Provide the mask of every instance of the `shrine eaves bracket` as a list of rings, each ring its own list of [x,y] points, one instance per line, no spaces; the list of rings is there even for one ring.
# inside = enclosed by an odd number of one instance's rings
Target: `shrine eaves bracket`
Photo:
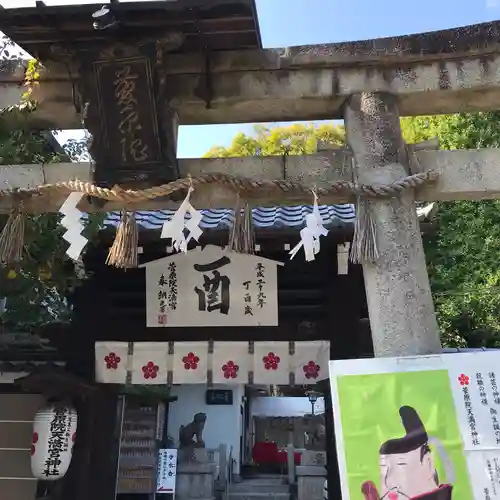
[[[159,1],[126,3],[114,2],[99,9],[97,5],[59,6],[48,7],[41,2],[36,2],[36,8],[7,9],[3,11],[0,25],[4,33],[48,67],[52,64],[62,65],[70,82],[73,106],[90,135],[88,147],[94,161],[93,180],[99,186],[134,186],[149,187],[178,179],[176,152],[178,121],[177,110],[169,104],[173,91],[165,68],[171,53],[195,53],[206,59],[204,74],[200,75],[196,94],[204,98],[208,108],[212,97],[209,56],[212,51],[239,48],[261,48],[254,0],[190,0],[171,2]]]

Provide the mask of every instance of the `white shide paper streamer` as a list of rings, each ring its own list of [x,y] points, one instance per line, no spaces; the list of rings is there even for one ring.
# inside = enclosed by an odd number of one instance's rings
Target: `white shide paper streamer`
[[[74,192],[71,192],[59,210],[59,212],[64,215],[61,221],[61,225],[67,229],[62,238],[70,244],[70,245],[66,251],[66,253],[72,260],[77,261],[88,241],[81,233],[84,229],[84,226],[81,221],[82,217],[82,212],[76,208],[78,204],[84,195],[84,193]]]
[[[163,224],[161,238],[171,238],[173,248],[177,251],[187,252],[187,246],[191,239],[198,241],[203,232],[199,226],[203,215],[193,207],[190,202],[190,195],[194,190],[191,186],[184,200],[171,219]],[[186,222],[185,217],[188,212],[192,217]],[[183,229],[187,229],[187,237],[185,234]]]
[[[306,227],[300,231],[301,240],[299,242],[289,253],[290,255],[290,259],[293,259],[300,249],[303,246],[306,261],[311,261],[315,259],[315,255],[319,253],[320,249],[320,236],[325,236],[328,234],[328,230],[323,226],[323,221],[319,209],[317,196],[313,191],[314,200],[312,213],[306,216]]]

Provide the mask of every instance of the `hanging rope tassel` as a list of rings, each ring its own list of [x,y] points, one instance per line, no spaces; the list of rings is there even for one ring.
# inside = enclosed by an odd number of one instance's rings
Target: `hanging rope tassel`
[[[230,231],[228,245],[230,252],[240,252],[239,245],[239,239],[238,237],[239,233],[239,229],[241,225],[241,200],[239,194],[238,194],[234,211],[234,220]]]
[[[135,217],[135,212],[129,213],[123,209],[121,216],[121,220],[112,246],[109,251],[108,256],[106,260],[106,264],[125,269],[138,267],[138,229]]]
[[[16,211],[10,215],[0,235],[0,264],[10,264],[19,262],[22,258],[24,243],[25,221],[23,213]]]
[[[244,215],[242,232],[243,246],[243,253],[250,254],[255,254],[255,234],[253,224],[253,218],[252,209],[249,203],[247,202],[244,207]]]
[[[233,252],[248,254],[255,254],[255,242],[253,224],[252,209],[246,200],[243,204],[239,195],[238,196],[234,212],[234,222],[231,229],[229,239],[229,250]]]
[[[354,231],[353,241],[351,247],[350,260],[354,263],[375,263],[379,256],[376,234],[376,227],[371,206],[370,200],[364,197],[358,196],[356,204],[356,221]]]

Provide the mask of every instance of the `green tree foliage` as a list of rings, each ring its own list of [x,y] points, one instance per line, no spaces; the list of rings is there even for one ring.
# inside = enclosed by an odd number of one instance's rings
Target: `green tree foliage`
[[[67,287],[67,280],[71,274],[60,264],[65,262],[61,236],[63,232],[58,224],[59,218],[58,214],[46,214],[25,217],[25,249],[21,265],[17,266],[10,265],[0,267],[0,296],[7,297],[7,308],[2,318],[2,322],[22,328],[28,325],[42,324],[62,315],[67,311],[63,292]],[[59,156],[47,144],[45,136],[22,128],[11,132],[0,127],[0,165],[11,165],[33,163],[46,163],[57,161]],[[0,215],[0,232],[6,222],[8,215]]]
[[[66,297],[79,281],[75,273],[74,264],[64,255],[68,245],[62,238],[65,229],[59,224],[60,215],[56,213],[25,216],[25,227],[23,261],[17,265],[0,266],[0,297],[6,297],[6,308],[1,317],[1,323],[8,325],[9,329],[28,329],[54,321],[69,321],[71,308]],[[54,151],[48,143],[46,135],[24,129],[17,129],[13,132],[2,128],[0,119],[0,165],[9,165],[39,163],[48,163],[68,160],[68,155],[63,151]],[[86,230],[88,235],[96,234],[100,221],[92,217]],[[8,218],[8,215],[4,214],[0,216],[0,233]]]
[[[79,280],[76,275],[74,265],[65,255],[68,244],[62,238],[65,229],[59,225],[60,215],[56,213],[25,216],[25,230],[23,260],[19,265],[0,265],[0,323],[12,330],[27,330],[54,321],[69,321],[71,309],[68,299],[69,294]],[[28,84],[27,90],[20,105],[2,111],[0,115],[0,165],[16,165],[38,163],[44,164],[72,159],[84,150],[84,145],[72,140],[66,151],[61,148],[53,148],[57,143],[49,133],[30,130],[26,117],[37,105],[30,100],[31,88]],[[86,229],[87,236],[95,234],[99,226],[101,218],[92,217]],[[26,79],[37,79],[37,66],[35,62],[29,62]],[[3,118],[7,113],[11,117],[14,112],[16,120],[16,130],[8,128]],[[9,216],[4,214],[0,216],[0,233]]]
[[[500,201],[458,201],[439,204],[435,221],[437,229],[434,233],[426,236],[424,241],[430,277],[443,344],[450,346],[493,346],[500,347],[500,272],[498,268],[497,259],[500,254]],[[261,155],[304,154],[316,152],[318,140],[340,147],[344,142],[344,127],[328,123],[317,128],[312,125],[293,124],[287,127],[271,127],[256,126],[254,135],[238,134],[228,148],[216,147],[207,152],[206,157],[225,157]],[[403,136],[408,143],[414,143],[438,137],[442,149],[500,147],[500,112],[481,113],[403,118],[401,122]]]
[[[220,157],[263,156],[281,155],[285,154],[296,155],[314,153],[317,149],[319,141],[341,147],[344,143],[344,130],[342,126],[333,124],[326,124],[316,127],[312,124],[293,124],[285,127],[267,127],[260,125],[254,126],[254,134],[250,136],[243,133],[238,133],[228,148],[216,146],[206,153],[205,157],[215,158]]]
[[[500,272],[497,259],[500,254],[500,200],[485,200],[481,201],[461,201],[440,203],[435,220],[437,231],[426,238],[425,245],[429,274],[443,341],[446,345],[478,347],[500,347]],[[462,114],[438,117],[420,117],[403,119],[403,127],[408,138],[418,141],[437,136],[443,149],[456,149],[495,148],[500,146],[500,112]]]

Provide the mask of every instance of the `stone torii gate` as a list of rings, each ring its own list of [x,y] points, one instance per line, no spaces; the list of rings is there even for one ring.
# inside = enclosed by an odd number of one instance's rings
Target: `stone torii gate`
[[[311,201],[306,188],[325,189],[340,181],[372,186],[394,186],[416,173],[429,174],[436,171],[439,175],[435,183],[418,185],[387,197],[371,197],[363,201],[374,222],[379,256],[374,261],[364,260],[363,268],[375,356],[419,355],[440,352],[440,343],[414,200],[449,200],[497,198],[500,192],[499,153],[492,149],[473,151],[435,151],[432,144],[404,145],[399,122],[400,116],[496,109],[500,106],[500,23],[496,22],[439,32],[358,42],[290,48],[284,51],[233,52],[214,54],[212,64],[212,85],[214,92],[210,110],[193,92],[201,74],[200,56],[169,58],[166,69],[176,90],[169,103],[179,113],[180,123],[217,123],[335,118],[345,118],[348,148],[286,159],[286,179],[301,183],[304,189],[287,193],[256,190],[249,194],[250,203],[258,205],[291,204]],[[43,74],[35,96],[40,105],[32,116],[33,124],[61,128],[77,127],[80,123],[69,100],[70,85],[55,67]],[[188,160],[178,162],[181,176],[221,172],[262,181],[283,180],[282,158],[245,158]],[[85,164],[44,165],[0,167],[0,190],[29,189],[45,184],[73,179],[91,180],[89,165]],[[234,206],[234,191],[211,185],[197,187],[191,202],[198,208]],[[36,212],[57,211],[68,192],[52,192],[24,199],[24,210]],[[13,71],[3,81],[5,89],[0,101],[2,107],[15,104],[18,97],[19,66],[13,64]],[[161,198],[133,204],[108,202],[99,209],[108,211],[120,207],[138,209],[165,208],[174,202]],[[353,201],[352,192],[325,192],[321,203]],[[0,200],[0,211],[7,212],[16,206],[17,200],[5,191]],[[97,210],[83,202],[79,208]]]

